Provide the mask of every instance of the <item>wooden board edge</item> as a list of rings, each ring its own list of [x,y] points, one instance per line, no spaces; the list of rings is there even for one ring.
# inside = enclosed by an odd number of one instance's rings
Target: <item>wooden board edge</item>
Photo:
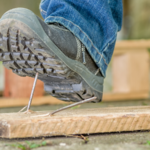
[[[57,114],[57,115],[50,117],[49,116],[45,117],[33,117],[37,114],[28,115],[22,114],[22,116],[19,116],[18,113],[6,114],[0,114],[0,137],[5,138],[23,138],[36,137],[57,136],[79,134],[105,133],[131,131],[139,131],[150,130],[150,126],[149,122],[150,116],[150,107],[141,106],[139,107],[124,107],[116,108],[118,107],[110,108],[92,109],[72,110],[68,110]],[[3,132],[3,131],[7,131],[8,132]],[[43,112],[40,113],[43,114]]]

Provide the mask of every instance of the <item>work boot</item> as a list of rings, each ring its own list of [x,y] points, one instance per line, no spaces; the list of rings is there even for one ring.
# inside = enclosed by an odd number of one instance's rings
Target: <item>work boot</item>
[[[5,13],[2,17],[0,21],[0,59],[5,67],[12,70],[16,74],[24,77],[26,76],[35,77],[36,72],[40,73],[38,79],[44,82],[45,91],[49,93],[53,96],[59,99],[66,101],[81,101],[88,98],[95,96],[98,98],[92,102],[99,102],[102,100],[103,84],[103,78],[101,74],[100,70],[92,59],[85,47],[70,31],[58,23],[48,24],[45,23],[34,14],[34,13],[27,9],[21,8],[16,8],[18,9],[13,9]]]

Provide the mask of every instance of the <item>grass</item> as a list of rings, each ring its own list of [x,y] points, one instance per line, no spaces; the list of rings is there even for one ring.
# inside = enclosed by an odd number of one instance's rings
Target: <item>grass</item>
[[[148,142],[145,144],[150,145],[150,141],[146,141]]]
[[[22,144],[21,143],[11,144],[6,145],[9,146],[17,148],[21,150],[30,150],[36,148],[45,146],[52,145],[52,144],[45,141],[43,141],[39,144],[27,141],[26,142]]]
[[[81,105],[76,105],[78,106],[75,106],[69,109],[75,109],[80,108]]]
[[[89,142],[89,138],[87,137],[86,137],[82,140],[85,140],[81,143],[86,144]]]

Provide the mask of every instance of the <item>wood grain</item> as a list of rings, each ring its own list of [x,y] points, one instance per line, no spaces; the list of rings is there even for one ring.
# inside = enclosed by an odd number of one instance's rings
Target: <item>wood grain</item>
[[[127,131],[146,130],[150,130],[150,107],[121,107],[117,108],[115,107],[113,108],[107,108],[89,109],[67,110],[58,113],[53,116],[39,117],[38,115],[46,114],[48,112],[37,112],[30,114],[16,113],[0,114],[0,137],[5,138],[24,138],[31,137],[54,136],[60,135],[81,134],[103,133],[118,132]]]

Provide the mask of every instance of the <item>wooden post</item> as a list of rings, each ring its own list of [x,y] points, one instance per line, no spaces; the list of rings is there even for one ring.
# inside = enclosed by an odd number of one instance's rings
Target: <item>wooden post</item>
[[[118,41],[116,45],[113,57],[112,64],[112,74],[113,88],[113,92],[108,94],[106,92],[104,95],[104,99],[105,101],[118,100],[141,99],[145,99],[149,97],[149,53],[148,49],[150,48],[150,40],[138,40],[136,41]]]

